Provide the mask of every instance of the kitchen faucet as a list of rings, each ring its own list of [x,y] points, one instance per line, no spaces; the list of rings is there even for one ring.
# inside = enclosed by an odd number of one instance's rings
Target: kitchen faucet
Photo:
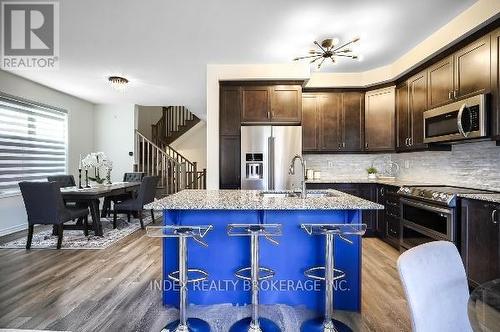
[[[297,154],[293,158],[290,165],[289,170],[289,174],[294,176],[295,172],[295,162],[298,158],[300,160],[302,168],[301,192],[301,198],[305,198],[307,197],[306,186],[305,178],[306,174],[306,163],[302,156],[301,156]]]

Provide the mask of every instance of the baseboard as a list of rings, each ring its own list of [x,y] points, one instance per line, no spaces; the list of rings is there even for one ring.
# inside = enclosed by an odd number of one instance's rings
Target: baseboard
[[[0,236],[4,236],[10,234],[27,229],[28,224],[26,223],[24,224],[17,225],[2,229],[0,229]]]

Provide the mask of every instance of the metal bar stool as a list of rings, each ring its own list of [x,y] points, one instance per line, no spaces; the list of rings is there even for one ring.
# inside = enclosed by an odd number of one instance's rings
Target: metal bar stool
[[[366,230],[366,224],[302,224],[301,228],[305,230],[308,235],[321,235],[326,237],[325,250],[325,266],[313,267],[305,271],[304,275],[312,279],[325,281],[325,313],[323,318],[309,320],[303,323],[301,327],[301,332],[331,332],[352,331],[347,325],[333,318],[334,294],[334,282],[339,279],[344,278],[346,273],[334,267],[334,255],[335,235],[350,244],[354,243],[344,235],[353,235],[360,236],[364,234]],[[318,271],[324,271],[324,275],[318,275]]]
[[[213,229],[213,225],[191,226],[176,225],[174,226],[147,226],[147,235],[151,237],[174,238],[178,238],[178,250],[179,270],[168,274],[169,279],[179,284],[180,291],[179,320],[173,322],[167,325],[162,331],[175,332],[201,332],[210,331],[210,327],[207,322],[197,318],[191,318],[187,319],[186,310],[187,312],[187,287],[188,283],[205,281],[208,277],[208,273],[200,269],[188,268],[187,263],[188,254],[187,251],[187,239],[191,238],[204,247],[208,247],[208,244],[202,240],[208,232]],[[189,279],[188,274],[194,274],[199,276]]]
[[[235,276],[240,279],[247,281],[251,281],[252,289],[252,315],[237,322],[231,326],[229,332],[280,332],[281,330],[275,323],[268,319],[259,317],[259,281],[274,278],[275,272],[269,268],[259,266],[259,240],[261,236],[277,246],[280,243],[271,237],[282,235],[280,224],[229,224],[227,227],[227,232],[229,236],[249,236],[251,241],[251,267],[242,268],[235,272]]]

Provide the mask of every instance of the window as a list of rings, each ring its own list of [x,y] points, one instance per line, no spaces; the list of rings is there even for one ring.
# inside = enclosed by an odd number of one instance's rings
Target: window
[[[66,173],[67,165],[67,112],[62,110],[24,100],[4,94],[0,94],[0,195],[19,193],[18,182],[23,181],[45,180],[47,176]]]

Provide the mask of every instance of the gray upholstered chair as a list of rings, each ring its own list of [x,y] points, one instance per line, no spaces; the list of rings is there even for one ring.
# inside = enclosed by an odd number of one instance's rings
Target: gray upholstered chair
[[[417,332],[453,332],[457,331],[466,332],[473,332],[468,319],[467,308],[469,296],[466,274],[459,252],[453,243],[446,241],[434,241],[417,246],[401,254],[397,263],[399,273],[408,302],[411,314],[412,326],[412,331]]]
[[[47,179],[50,182],[56,182],[59,184],[60,188],[68,187],[72,187],[76,186],[75,180],[73,176],[74,175],[56,175],[54,176],[48,176]]]
[[[23,198],[28,218],[28,237],[26,245],[26,249],[30,249],[33,235],[34,224],[55,225],[57,229],[58,240],[57,245],[57,249],[61,248],[63,233],[63,224],[68,221],[76,219],[83,222],[85,236],[88,236],[88,208],[69,208],[65,206],[62,197],[59,184],[56,182],[20,182],[19,185]]]
[[[114,205],[113,222],[113,227],[116,229],[117,213],[126,213],[129,223],[130,221],[130,215],[134,212],[138,214],[140,220],[141,226],[144,230],[143,215],[144,205],[154,201],[157,186],[159,178],[155,176],[145,176],[142,180],[141,184],[138,191],[137,197],[126,200],[118,203]],[[153,222],[154,220],[154,212],[151,208],[151,214]]]
[[[110,196],[105,197],[103,204],[103,208],[101,213],[101,217],[108,217],[111,210],[111,203],[116,204],[127,199],[134,198],[135,193],[136,192],[132,191],[127,193],[118,195]],[[145,175],[145,172],[128,172],[123,175],[123,182],[141,182]]]

